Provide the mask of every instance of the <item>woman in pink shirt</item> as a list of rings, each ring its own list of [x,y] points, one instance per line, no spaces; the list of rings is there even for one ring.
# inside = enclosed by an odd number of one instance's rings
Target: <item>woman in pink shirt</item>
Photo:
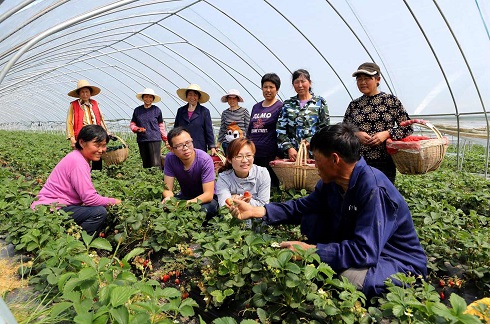
[[[90,161],[100,161],[102,155],[106,150],[106,145],[110,137],[101,125],[87,125],[82,128],[79,134],[75,145],[76,149],[65,156],[55,167],[49,176],[45,184],[37,196],[37,200],[34,201],[30,207],[34,209],[38,205],[48,205],[57,204],[56,208],[60,208],[66,212],[69,212],[77,224],[81,226],[87,233],[91,234],[100,229],[107,216],[106,206],[121,203],[121,200],[102,196],[97,193],[91,180],[91,173]]]

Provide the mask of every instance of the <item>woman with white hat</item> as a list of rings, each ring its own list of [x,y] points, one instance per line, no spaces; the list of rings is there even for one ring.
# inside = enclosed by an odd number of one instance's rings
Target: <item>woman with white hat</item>
[[[130,129],[137,134],[137,141],[144,168],[158,167],[161,168],[161,141],[167,141],[167,133],[160,108],[152,104],[160,101],[161,97],[156,94],[153,89],[147,88],[136,95],[136,98],[143,102],[144,104],[135,108],[133,114],[130,124]]]
[[[221,102],[228,103],[229,107],[228,109],[224,110],[221,116],[221,124],[218,136],[218,141],[217,145],[218,149],[221,145],[225,154],[228,144],[229,144],[225,137],[226,135],[228,126],[234,121],[242,131],[244,135],[246,133],[250,120],[250,113],[246,108],[238,106],[240,102],[244,102],[243,98],[240,95],[239,91],[235,89],[230,89],[227,94],[221,97]]]
[[[206,92],[202,91],[199,85],[195,84],[191,84],[186,88],[181,88],[177,90],[177,96],[188,103],[178,109],[175,119],[174,127],[184,127],[190,134],[193,141],[193,147],[205,151],[211,150],[211,155],[216,155],[216,147],[214,139],[214,134],[210,112],[206,107],[201,105],[210,99],[210,97]]]
[[[67,116],[66,125],[66,137],[70,141],[72,149],[75,149],[75,145],[80,131],[85,125],[96,124],[102,126],[107,132],[107,128],[103,117],[96,100],[90,98],[100,93],[100,88],[89,84],[88,80],[79,80],[77,84],[77,88],[69,92],[68,96],[73,97],[78,99],[71,102],[70,105]],[[92,161],[92,170],[102,170],[102,160]]]

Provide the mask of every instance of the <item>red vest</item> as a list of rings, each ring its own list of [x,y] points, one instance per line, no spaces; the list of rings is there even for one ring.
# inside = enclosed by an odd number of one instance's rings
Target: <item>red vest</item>
[[[79,101],[80,100],[76,100],[71,102],[73,109],[73,127],[75,139],[77,139],[80,131],[83,127],[84,111],[81,107]],[[97,101],[90,99],[90,102],[92,106],[92,110],[95,116],[97,125],[101,125],[101,116]]]

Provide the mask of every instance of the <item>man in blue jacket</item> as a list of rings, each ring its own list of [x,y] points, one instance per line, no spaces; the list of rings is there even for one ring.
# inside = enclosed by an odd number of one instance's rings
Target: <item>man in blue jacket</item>
[[[360,143],[355,134],[355,127],[348,124],[338,124],[324,127],[313,136],[310,144],[321,179],[312,193],[306,197],[281,203],[271,203],[261,207],[253,207],[240,200],[235,200],[235,205],[230,207],[232,214],[238,219],[261,218],[268,224],[301,224],[301,231],[307,238],[306,242],[292,241],[282,242],[280,247],[294,250],[296,245],[304,249],[315,248],[322,261],[330,265],[334,271],[347,278],[366,294],[367,298],[378,295],[385,291],[384,281],[399,272],[427,276],[427,259],[417,236],[409,209],[404,199],[391,182],[382,172],[367,165],[365,161],[360,155]]]

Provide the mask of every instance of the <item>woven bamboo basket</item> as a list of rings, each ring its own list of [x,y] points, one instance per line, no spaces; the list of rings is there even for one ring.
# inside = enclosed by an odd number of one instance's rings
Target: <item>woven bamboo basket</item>
[[[417,124],[432,130],[435,134],[437,138],[423,139],[415,142],[395,141],[388,139],[386,145],[388,151],[391,155],[398,171],[403,174],[407,174],[411,175],[422,174],[437,170],[440,166],[444,158],[449,142],[447,137],[443,137],[438,129],[429,122],[418,119],[413,120],[409,120],[401,124],[401,126],[407,126],[413,124]]]
[[[225,164],[226,160],[225,156],[224,156],[223,152],[217,150],[216,155],[212,157],[214,165],[215,173],[217,174],[219,169]]]
[[[320,179],[316,166],[308,160],[308,152],[306,148],[306,144],[303,141],[300,145],[297,158],[295,162],[291,162],[287,159],[275,160],[270,162],[270,165],[282,184],[285,190],[292,189],[305,189],[308,191],[313,191],[317,183]]]
[[[127,143],[121,138],[120,137],[116,135],[111,135],[117,138],[117,140],[121,142],[120,146],[108,147],[106,152],[102,155],[102,159],[106,165],[117,165],[122,163],[127,159],[129,152]]]

